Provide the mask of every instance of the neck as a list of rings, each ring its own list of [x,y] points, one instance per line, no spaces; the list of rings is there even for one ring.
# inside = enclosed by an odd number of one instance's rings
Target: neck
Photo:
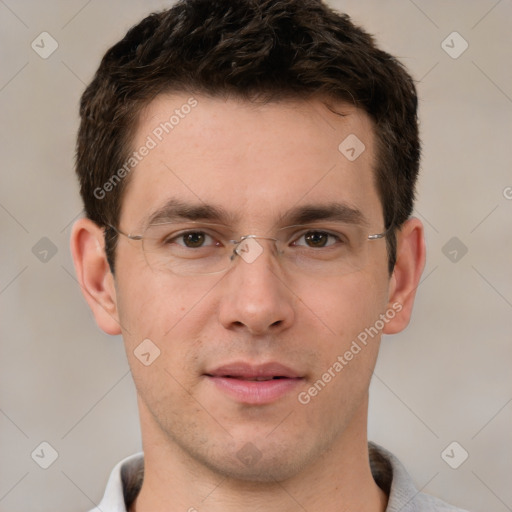
[[[229,512],[243,510],[247,512],[263,510],[270,512],[294,512],[299,509],[306,510],[321,510],[325,512],[338,512],[342,510],[357,510],[361,512],[385,512],[388,496],[376,485],[370,470],[366,428],[367,414],[367,404],[362,404],[361,410],[357,412],[350,424],[322,455],[306,468],[286,480],[271,482],[253,482],[236,479],[222,475],[206,467],[187,454],[152,422],[147,411],[141,411],[145,467],[143,485],[129,512],[159,512],[190,511]]]

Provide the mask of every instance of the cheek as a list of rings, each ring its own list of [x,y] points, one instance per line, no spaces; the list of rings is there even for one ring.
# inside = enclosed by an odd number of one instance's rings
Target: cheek
[[[357,272],[338,279],[330,279],[320,283],[312,283],[297,291],[297,295],[305,307],[303,320],[307,323],[311,322],[327,336],[335,344],[340,344],[356,337],[360,332],[374,324],[386,307],[388,292],[388,280],[385,274],[379,275],[372,273]]]
[[[123,281],[123,286],[119,286],[118,301],[119,317],[123,327],[123,336],[127,357],[138,392],[149,408],[155,412],[165,409],[171,401],[178,407],[185,409],[190,406],[189,394],[183,390],[192,390],[197,383],[197,376],[194,370],[196,366],[198,347],[196,342],[204,324],[198,317],[201,308],[198,303],[201,296],[194,287],[169,286],[169,278],[141,274],[137,277]]]
[[[317,387],[323,389],[324,384],[330,389],[324,393],[324,398],[339,403],[349,400],[347,393],[353,395],[355,390],[365,390],[373,371],[378,353],[381,329],[375,329],[375,325],[386,308],[387,300],[387,277],[359,273],[343,277],[337,281],[332,280],[328,284],[314,288],[303,294],[306,306],[303,320],[305,328],[317,342],[318,358],[314,374],[314,381],[322,380]]]
[[[385,274],[380,278],[375,275],[357,273],[318,287],[312,287],[305,293],[308,315],[304,317],[304,326],[316,342],[318,358],[308,386],[299,397],[299,402],[310,409],[306,420],[315,428],[325,428],[325,424],[331,425],[333,432],[349,419],[364,400],[377,358],[380,339],[380,330],[376,333],[372,329],[386,308],[387,300],[387,280]]]
[[[199,341],[204,330],[209,328],[212,321],[215,317],[215,309],[208,291],[215,287],[216,279],[209,282],[207,286],[200,280],[193,280],[142,270],[134,272],[130,278],[120,272],[117,290],[119,316],[123,329],[123,337],[128,358],[133,371],[139,374],[143,372],[148,373],[140,360],[142,354],[150,353],[150,357],[146,356],[141,359],[152,360],[155,353],[154,366],[168,372],[160,376],[166,381],[173,375],[181,384],[195,385],[193,369],[197,366],[197,354],[201,352]]]
[[[206,289],[204,283],[170,275],[166,273],[151,271],[145,264],[128,272],[123,273],[120,268],[117,291],[119,317],[124,328],[123,336],[133,341],[134,336],[153,337],[166,343],[169,336],[174,332],[181,322],[191,314],[204,301]]]

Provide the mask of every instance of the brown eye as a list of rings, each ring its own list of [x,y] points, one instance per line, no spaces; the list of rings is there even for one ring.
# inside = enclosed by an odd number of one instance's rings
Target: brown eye
[[[182,235],[183,245],[189,248],[198,248],[203,246],[205,242],[206,237],[205,233],[201,232],[190,232]]]
[[[299,246],[317,249],[329,247],[341,242],[340,237],[331,233],[322,231],[308,231],[299,237],[293,244],[295,246]]]
[[[316,248],[320,248],[324,247],[328,244],[330,235],[328,233],[317,231],[313,232],[309,232],[304,235],[305,242],[309,247]]]

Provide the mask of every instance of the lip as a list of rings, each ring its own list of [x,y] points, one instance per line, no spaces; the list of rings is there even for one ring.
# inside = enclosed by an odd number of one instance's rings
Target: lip
[[[244,404],[261,405],[274,402],[291,391],[303,381],[304,377],[294,370],[277,362],[271,362],[255,366],[245,362],[235,362],[221,366],[209,371],[205,372],[204,376],[222,392],[239,402]],[[269,380],[253,380],[255,379],[271,379]]]

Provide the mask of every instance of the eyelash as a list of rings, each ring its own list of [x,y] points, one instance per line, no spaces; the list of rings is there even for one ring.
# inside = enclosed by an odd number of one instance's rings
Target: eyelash
[[[292,242],[292,244],[296,244],[298,240],[308,235],[314,234],[318,234],[325,235],[328,237],[332,238],[335,240],[334,244],[329,244],[324,247],[330,247],[335,244],[337,243],[341,243],[343,242],[341,238],[337,235],[328,231],[320,230],[309,230],[303,233]]]

